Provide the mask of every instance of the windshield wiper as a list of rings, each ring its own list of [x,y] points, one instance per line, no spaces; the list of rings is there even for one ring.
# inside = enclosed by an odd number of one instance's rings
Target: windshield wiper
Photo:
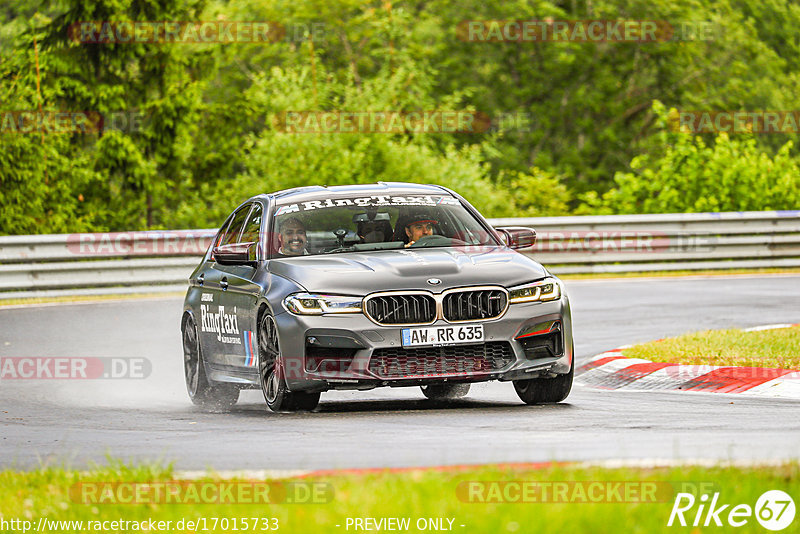
[[[396,249],[404,248],[405,244],[401,241],[394,241],[392,242],[364,243],[358,243],[348,247],[341,247],[325,252],[325,254],[348,252],[361,252]]]

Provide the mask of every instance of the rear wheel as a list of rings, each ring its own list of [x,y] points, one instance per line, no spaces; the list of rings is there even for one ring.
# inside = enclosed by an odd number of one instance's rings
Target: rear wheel
[[[574,374],[574,359],[572,366],[568,374],[558,376],[554,378],[540,378],[524,380],[517,380],[513,381],[514,387],[520,399],[527,404],[531,405],[540,404],[548,404],[557,403],[565,400],[570,393]]]
[[[454,399],[462,397],[468,394],[470,388],[470,384],[434,384],[421,386],[422,393],[428,398],[434,400]]]
[[[238,401],[239,395],[239,389],[233,385],[221,383],[213,383],[208,380],[202,358],[202,353],[195,321],[191,316],[187,316],[182,327],[182,333],[184,357],[184,371],[188,394],[192,402],[196,405],[211,409],[228,409]]]
[[[259,351],[259,374],[262,391],[268,406],[273,412],[300,411],[312,411],[318,404],[321,393],[290,392],[287,387],[285,377],[285,368],[281,354],[277,328],[273,316],[264,313],[259,323],[258,341]]]

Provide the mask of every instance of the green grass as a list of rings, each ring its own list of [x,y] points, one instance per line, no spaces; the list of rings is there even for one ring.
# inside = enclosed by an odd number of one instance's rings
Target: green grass
[[[420,518],[454,518],[453,531],[466,533],[547,532],[623,532],[627,533],[692,532],[692,528],[666,527],[676,493],[682,489],[699,497],[700,492],[688,489],[705,487],[708,493],[719,492],[721,502],[754,506],[759,496],[767,490],[781,489],[800,501],[800,465],[796,463],[764,467],[682,467],[645,469],[631,468],[613,469],[564,465],[554,465],[536,469],[493,465],[445,471],[430,470],[388,471],[359,474],[347,473],[297,479],[305,483],[328,484],[333,497],[329,502],[317,504],[84,504],[78,495],[70,496],[70,488],[79,482],[120,481],[128,482],[167,481],[175,478],[171,469],[145,466],[132,467],[113,462],[111,466],[85,472],[52,468],[27,472],[9,471],[0,472],[0,512],[5,520],[19,518],[37,522],[42,515],[51,520],[159,520],[176,522],[182,518],[277,518],[281,531],[295,533],[354,532],[353,527],[346,529],[347,518],[410,517],[412,524],[411,532],[418,532],[414,524]],[[600,481],[644,483],[659,490],[647,494],[646,502],[619,503],[595,502],[499,503],[466,502],[466,485],[476,481],[520,481],[526,483],[564,481]],[[765,532],[752,516],[747,525],[736,532]],[[692,522],[696,506],[685,516]],[[714,531],[725,532],[731,528],[708,527]],[[198,482],[215,480],[211,476]],[[567,495],[581,495],[571,490]]]
[[[677,337],[636,345],[624,351],[625,357],[640,358],[656,362],[667,362],[696,365],[708,365],[796,369],[800,370],[800,327],[794,327],[752,332],[747,332],[737,329],[694,332]]]

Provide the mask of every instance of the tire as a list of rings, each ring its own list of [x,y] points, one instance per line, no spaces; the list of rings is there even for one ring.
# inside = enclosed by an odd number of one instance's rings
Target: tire
[[[258,337],[259,375],[262,392],[269,408],[274,412],[311,411],[318,405],[320,393],[290,392],[287,387],[284,375],[284,367],[280,349],[279,339],[276,325],[273,317],[265,312],[259,322]]]
[[[205,369],[195,321],[192,316],[187,315],[182,327],[182,333],[184,357],[184,373],[188,394],[191,401],[196,405],[215,410],[226,410],[235,405],[239,397],[239,389],[233,385],[221,383],[211,383],[208,379]]]
[[[435,384],[422,386],[421,387],[422,392],[428,399],[435,400],[456,399],[467,395],[470,389],[470,384]]]
[[[520,399],[525,403],[529,405],[558,403],[566,399],[570,392],[573,381],[574,371],[574,359],[569,373],[553,378],[540,378],[525,380],[517,380],[513,381],[514,387]]]

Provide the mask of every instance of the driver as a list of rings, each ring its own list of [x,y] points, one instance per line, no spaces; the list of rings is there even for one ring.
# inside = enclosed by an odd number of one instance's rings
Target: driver
[[[305,248],[307,241],[306,230],[304,225],[300,219],[296,217],[291,217],[283,219],[279,224],[278,227],[279,234],[278,239],[281,246],[277,253],[281,256],[297,256],[309,254]]]
[[[408,247],[412,246],[416,241],[425,236],[433,235],[434,229],[434,225],[438,224],[438,221],[426,213],[413,213],[407,220],[404,228],[406,235],[408,238],[408,243],[404,246]]]

